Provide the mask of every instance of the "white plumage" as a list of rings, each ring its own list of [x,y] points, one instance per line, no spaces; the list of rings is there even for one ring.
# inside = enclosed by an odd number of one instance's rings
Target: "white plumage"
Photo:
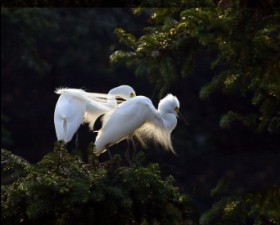
[[[179,102],[177,98],[171,94],[169,94],[159,102],[158,109],[155,108],[149,98],[142,96],[138,96],[122,103],[113,110],[104,115],[102,128],[99,131],[95,143],[95,153],[98,155],[104,152],[108,147],[117,143],[126,138],[136,137],[145,148],[149,140],[162,145],[166,149],[170,149],[175,154],[171,139],[171,132],[176,127],[177,121],[177,114],[179,111]]]
[[[75,133],[83,122],[89,123],[90,129],[93,129],[93,126],[97,118],[103,114],[113,109],[117,104],[116,97],[120,97],[126,99],[136,96],[134,89],[127,85],[122,85],[111,90],[108,94],[94,93],[85,92],[84,90],[80,89],[63,88],[55,90],[55,93],[60,94],[59,98],[56,105],[54,115],[54,120],[56,135],[58,140],[62,140],[66,143],[70,141]]]

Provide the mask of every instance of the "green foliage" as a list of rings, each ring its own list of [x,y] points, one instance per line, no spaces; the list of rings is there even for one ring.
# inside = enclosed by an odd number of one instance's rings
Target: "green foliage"
[[[140,224],[193,224],[190,219],[192,210],[187,196],[180,193],[178,188],[173,185],[174,181],[172,177],[162,180],[158,164],[153,164],[143,165],[143,155],[138,155],[132,167],[123,167],[119,156],[115,156],[111,162],[99,163],[93,154],[90,155],[90,164],[85,164],[75,156],[68,154],[66,150],[61,142],[57,142],[53,152],[49,153],[40,161],[36,165],[31,165],[19,160],[18,157],[5,150],[1,150],[2,160],[10,160],[3,168],[20,167],[23,172],[13,183],[1,185],[1,221],[5,224],[43,224],[63,224]],[[92,152],[93,146],[89,145],[89,151]]]
[[[220,126],[225,127],[235,120],[240,120],[246,125],[256,130],[276,133],[280,132],[280,80],[279,75],[280,67],[279,42],[280,44],[279,25],[280,16],[276,1],[266,2],[266,7],[262,8],[258,5],[247,8],[237,1],[230,1],[226,3],[233,7],[223,7],[221,3],[217,8],[214,1],[205,1],[187,4],[182,0],[184,7],[178,8],[165,8],[149,9],[150,15],[150,26],[145,28],[142,35],[138,38],[120,28],[115,31],[121,43],[125,44],[128,48],[127,50],[115,51],[110,58],[112,63],[123,62],[128,66],[134,68],[136,75],[144,75],[163,92],[181,79],[190,75],[199,76],[195,73],[197,66],[202,66],[199,61],[207,56],[211,56],[210,65],[215,74],[210,81],[201,87],[200,96],[203,100],[218,92],[222,92],[230,99],[237,96],[248,100],[246,108],[253,108],[253,113],[234,106],[230,110],[230,115],[222,118]],[[232,111],[237,111],[236,116],[232,116]],[[145,10],[134,10],[135,14]],[[247,121],[253,116],[254,121]]]
[[[21,177],[26,175],[30,166],[30,164],[24,159],[19,156],[12,154],[11,152],[4,149],[1,149],[1,184],[7,184],[11,183]]]
[[[181,194],[178,188],[173,185],[174,177],[161,178],[159,164],[146,164],[143,152],[137,155],[131,167],[122,166],[121,159],[117,154],[110,162],[100,163],[92,152],[94,145],[89,144],[89,164],[82,163],[77,156],[70,155],[66,150],[62,142],[57,142],[53,152],[49,153],[40,161],[34,165],[4,149],[1,150],[1,161],[2,169],[1,178],[8,176],[13,178],[7,182],[1,182],[1,221],[5,224],[43,224],[65,224],[132,224],[136,225],[175,224],[194,225],[196,218],[190,197]],[[263,192],[249,193],[237,196],[228,194],[229,181],[223,178],[211,192],[214,202],[212,206],[201,214],[199,221],[201,225],[237,224],[268,225],[277,225],[280,221],[280,187],[276,185]]]
[[[238,224],[242,224],[246,225],[250,224],[255,225],[276,225],[280,223],[280,186],[275,185],[271,188],[265,192],[261,193],[254,193],[246,194],[239,196],[233,196],[225,197],[219,200],[213,204],[211,208],[202,214],[200,218],[200,225],[209,225]]]

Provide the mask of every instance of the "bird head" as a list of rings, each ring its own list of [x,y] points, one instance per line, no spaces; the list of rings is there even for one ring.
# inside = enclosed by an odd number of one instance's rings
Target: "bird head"
[[[187,126],[188,123],[181,113],[180,110],[180,105],[179,101],[176,96],[172,95],[173,94],[169,94],[159,102],[158,108],[160,112],[165,113],[172,113],[176,114],[176,116],[180,117],[184,122]]]
[[[176,96],[172,95],[173,94],[168,94],[167,96],[160,100],[158,107],[158,110],[163,113],[172,113],[177,114],[177,113],[179,110],[180,104]]]
[[[127,100],[136,96],[135,90],[131,87],[128,85],[123,85],[119,86],[110,90],[111,91],[107,94],[117,95],[116,96],[121,98],[125,100]]]

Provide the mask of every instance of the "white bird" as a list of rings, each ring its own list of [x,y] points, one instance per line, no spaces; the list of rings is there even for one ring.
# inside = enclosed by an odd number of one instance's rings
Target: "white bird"
[[[121,86],[111,89],[108,94],[92,93],[86,92],[81,89],[74,89],[66,88],[58,89],[54,92],[60,95],[56,105],[54,115],[54,120],[56,135],[58,140],[62,140],[66,143],[70,141],[75,133],[83,122],[89,123],[90,130],[92,129],[95,122],[98,117],[116,107],[117,103],[116,97],[120,97],[126,100],[136,95],[134,89],[127,85],[121,85]]]
[[[95,154],[99,155],[107,150],[109,153],[109,147],[119,142],[124,139],[130,139],[135,136],[143,146],[146,147],[149,140],[162,145],[166,149],[170,149],[175,154],[176,154],[172,145],[171,136],[172,130],[176,127],[180,104],[177,98],[171,94],[169,94],[159,102],[158,109],[156,109],[149,98],[142,96],[137,96],[120,104],[113,110],[104,115],[102,127],[99,131],[95,143]]]
[[[136,96],[135,90],[131,87],[127,85],[121,85],[110,90],[106,96],[106,94],[94,93],[90,93],[86,92],[86,96],[97,102],[101,102],[104,107],[105,104],[105,107],[109,107],[109,110],[105,110],[107,111],[111,110],[116,107],[118,103],[128,99]],[[89,127],[92,131],[95,122],[98,117],[105,113],[105,112],[99,113],[95,111],[90,110],[86,110],[84,117],[84,121],[85,123],[89,123]]]

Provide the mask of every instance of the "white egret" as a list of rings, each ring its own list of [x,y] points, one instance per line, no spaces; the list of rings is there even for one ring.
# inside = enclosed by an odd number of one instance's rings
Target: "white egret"
[[[104,115],[102,128],[99,131],[95,143],[95,154],[99,155],[107,150],[109,153],[109,147],[119,142],[124,139],[129,139],[135,136],[145,148],[148,140],[161,144],[165,149],[169,149],[175,154],[176,154],[172,145],[171,137],[171,133],[177,124],[177,116],[179,112],[179,102],[177,98],[171,94],[169,94],[159,102],[158,109],[156,109],[149,98],[142,96],[138,96],[128,100],[120,104],[113,110]]]
[[[127,85],[122,85],[112,89],[108,94],[92,93],[86,92],[81,89],[74,89],[66,88],[58,89],[54,92],[60,95],[56,105],[54,115],[54,120],[56,135],[58,140],[62,140],[66,143],[70,141],[75,133],[83,122],[89,123],[90,129],[93,129],[93,126],[97,118],[106,112],[113,109],[117,104],[116,97],[120,97],[124,99],[128,99],[136,95],[134,89]]]
[[[127,100],[136,96],[135,90],[131,87],[127,85],[121,85],[110,90],[107,95],[102,94],[98,93],[90,93],[86,92],[86,96],[90,98],[95,101],[103,103],[102,105],[108,106],[110,110],[111,109],[115,108],[120,100],[117,100],[117,98],[120,98],[124,100]],[[95,122],[98,117],[105,113],[105,112],[101,113],[101,114],[91,110],[87,110],[85,113],[84,117],[84,121],[85,123],[89,123],[89,127],[92,131]],[[106,103],[104,101],[105,99]],[[107,112],[108,110],[105,111]]]

